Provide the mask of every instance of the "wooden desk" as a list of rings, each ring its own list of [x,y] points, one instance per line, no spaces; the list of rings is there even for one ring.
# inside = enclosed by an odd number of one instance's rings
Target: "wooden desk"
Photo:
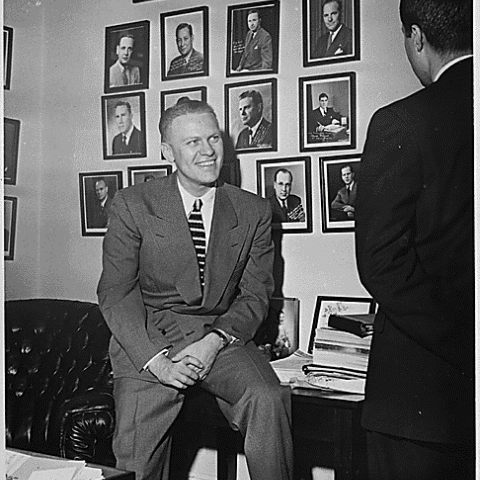
[[[326,393],[316,389],[294,388],[292,392],[292,406],[295,465],[295,478],[312,478],[303,474],[311,467],[308,463],[335,469],[335,480],[366,480],[366,453],[365,434],[360,425],[360,420],[363,395],[354,395]],[[242,439],[239,433],[232,430],[219,410],[213,397],[200,389],[186,402],[180,418],[180,429],[184,428],[192,432],[192,426],[188,427],[183,422],[200,424],[202,428],[206,426],[215,428],[217,455],[217,480],[236,480],[237,462],[237,453],[242,452]],[[309,462],[305,463],[305,456],[310,456]]]

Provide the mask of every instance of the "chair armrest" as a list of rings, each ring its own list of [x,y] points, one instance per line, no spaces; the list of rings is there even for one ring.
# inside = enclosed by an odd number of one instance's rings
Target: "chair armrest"
[[[115,423],[114,399],[111,393],[97,390],[89,390],[65,401],[59,411],[53,424],[55,426],[49,433],[52,442],[58,442],[60,456],[66,458],[84,460],[90,463],[111,466],[115,466],[115,460],[112,450],[112,440]]]

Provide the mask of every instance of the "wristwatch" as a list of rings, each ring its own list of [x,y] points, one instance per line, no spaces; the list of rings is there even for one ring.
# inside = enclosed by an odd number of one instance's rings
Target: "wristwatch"
[[[222,331],[218,329],[212,329],[211,332],[217,335],[221,338],[222,342],[222,349],[229,345],[230,344],[232,340],[227,334]]]

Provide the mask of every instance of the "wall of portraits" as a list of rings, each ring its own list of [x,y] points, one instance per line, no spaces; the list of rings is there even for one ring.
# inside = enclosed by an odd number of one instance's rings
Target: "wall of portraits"
[[[37,6],[30,2],[5,1],[4,20],[12,48],[3,53],[9,58],[10,77],[4,79],[5,117],[21,121],[15,174],[5,186],[5,194],[18,199],[15,215],[9,217],[16,230],[4,252],[14,260],[6,262],[6,298],[57,297],[96,301],[95,289],[101,270],[101,246],[105,227],[92,223],[94,208],[103,201],[97,197],[96,186],[103,177],[110,193],[120,188],[168,174],[176,168],[162,158],[158,122],[161,111],[185,96],[207,99],[217,113],[228,149],[224,178],[266,198],[275,195],[274,174],[279,169],[291,170],[293,180],[287,172],[280,175],[277,188],[283,195],[301,198],[301,207],[276,224],[274,235],[277,252],[275,269],[276,297],[299,298],[299,347],[306,349],[317,295],[362,296],[366,294],[357,277],[354,253],[354,218],[338,218],[331,208],[332,196],[343,188],[341,166],[351,163],[354,177],[361,181],[361,154],[370,117],[376,109],[420,88],[404,55],[397,0],[378,2],[343,1],[343,36],[333,39],[329,52],[320,57],[320,41],[329,28],[315,0],[241,1],[151,0],[143,3],[130,0],[43,1]],[[322,93],[326,93],[326,120],[319,118],[309,133],[308,123],[314,111],[320,112]],[[244,129],[259,124],[253,136],[238,143]],[[255,113],[251,119],[240,110],[248,104]],[[6,208],[13,213],[13,200]]]

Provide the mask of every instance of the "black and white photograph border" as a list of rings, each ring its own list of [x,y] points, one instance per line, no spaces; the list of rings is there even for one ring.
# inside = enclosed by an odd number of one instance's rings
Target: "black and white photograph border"
[[[360,60],[360,35],[361,31],[360,26],[360,0],[338,0],[342,2],[342,29],[346,27],[351,39],[347,48],[344,48],[341,43],[337,41],[338,45],[334,45],[334,50],[332,55],[324,56],[320,56],[317,51],[317,45],[322,37],[329,33],[323,18],[323,6],[326,1],[312,0],[303,0],[302,22],[303,24],[303,66],[307,67],[325,65],[335,63],[341,63]],[[336,35],[340,35],[341,31]]]
[[[18,198],[11,196],[4,196],[4,260],[14,260],[16,231],[17,225],[17,212]]]
[[[160,165],[138,166],[131,166],[127,168],[128,174],[128,185],[130,186],[141,183],[167,176],[172,173],[174,167],[170,164],[158,164]]]
[[[107,230],[107,222],[102,226],[97,225],[95,215],[99,200],[96,191],[96,183],[102,179],[105,183],[108,197],[107,204],[105,204],[105,199],[101,199],[104,203],[102,206],[102,211],[104,208],[108,219],[108,208],[116,192],[123,188],[123,171],[104,171],[102,172],[97,172],[79,173],[80,212],[81,216],[81,226],[82,236],[104,236]]]
[[[143,21],[128,23],[105,27],[105,55],[104,78],[104,93],[120,93],[130,91],[149,89],[150,65],[150,21],[145,20]],[[110,72],[110,68],[117,62],[117,48],[118,42],[123,35],[132,35],[134,38],[134,49],[129,62],[129,66],[138,68],[140,73],[140,82],[128,85],[123,85],[119,86],[111,85]]]
[[[103,149],[103,157],[107,160],[115,159],[142,158],[147,156],[146,127],[145,92],[133,92],[131,93],[103,96],[101,97],[102,107],[102,127]],[[114,139],[119,133],[119,128],[116,119],[115,111],[117,102],[127,102],[131,107],[131,118],[134,126],[138,131],[139,145],[138,152],[113,154],[113,143]]]
[[[268,1],[230,6],[228,7],[227,30],[227,42],[226,77],[266,74],[278,74],[280,26],[280,2],[277,0]],[[248,18],[249,12],[254,9],[259,11],[260,18],[260,27],[264,29],[263,37],[270,35],[271,43],[271,68],[239,69],[242,56],[246,47],[246,37],[249,31],[248,22]],[[264,49],[268,48],[268,42],[262,42]],[[254,49],[259,50],[258,45],[254,45]],[[266,63],[263,58],[262,63]],[[263,48],[260,44],[260,50]]]
[[[11,86],[12,66],[13,42],[13,35],[14,31],[12,27],[6,26],[4,24],[3,31],[3,63],[4,69],[3,71],[4,89],[9,90]]]
[[[267,79],[225,84],[225,131],[230,137],[237,153],[256,153],[262,151],[277,151],[277,78],[269,78]],[[266,121],[265,125],[269,125],[264,130],[267,134],[264,138],[271,138],[271,142],[267,142],[252,146],[237,146],[238,138],[241,132],[247,128],[242,121],[239,107],[240,103],[239,96],[244,92],[250,92],[254,90],[262,96],[263,108],[262,116]],[[253,138],[261,132],[259,128]]]
[[[272,228],[275,230],[280,230],[284,233],[312,233],[312,201],[311,158],[307,156],[295,157],[273,159],[265,159],[257,160],[257,194],[267,199],[271,202],[273,215]],[[288,192],[287,203],[289,197],[293,197],[295,205],[294,209],[288,213],[292,217],[292,221],[278,221],[281,209],[280,204],[276,197],[274,182],[276,172],[280,170],[289,170],[292,178],[291,186]]]
[[[340,150],[355,149],[357,132],[356,117],[356,72],[351,72],[333,74],[299,78],[300,136],[300,151]],[[315,120],[320,104],[319,96],[328,96],[328,105],[337,118],[335,123],[322,127]]]
[[[163,81],[204,76],[209,76],[209,8],[205,6],[167,12],[160,13],[160,36],[161,54],[160,58],[161,70],[161,77]],[[176,74],[169,74],[169,70],[172,63],[177,57],[181,57],[177,43],[176,36],[176,32],[177,26],[183,23],[190,25],[193,33],[193,49],[192,54],[201,54],[203,57],[203,68]]]
[[[319,158],[320,187],[321,195],[322,227],[322,233],[330,233],[353,232],[355,228],[355,211],[356,189],[359,181],[361,181],[361,154]],[[332,203],[338,194],[343,199],[342,190],[346,187],[342,179],[342,170],[348,165],[353,172],[354,190],[351,195],[352,200],[350,205],[354,208],[350,215],[340,211],[336,212],[332,207]]]

